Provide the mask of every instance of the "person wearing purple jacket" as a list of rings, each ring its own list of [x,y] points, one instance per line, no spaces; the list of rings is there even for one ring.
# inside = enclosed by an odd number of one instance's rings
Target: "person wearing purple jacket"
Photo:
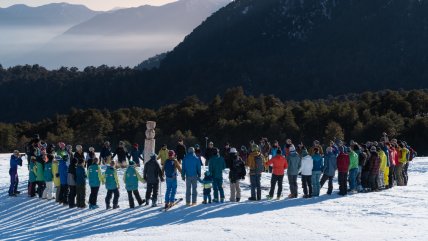
[[[377,148],[374,146],[373,145],[370,149],[370,156],[369,160],[370,164],[370,179],[369,177],[370,183],[371,191],[379,191],[378,179],[379,173],[380,163],[380,159],[377,152]]]
[[[22,158],[21,160],[22,155],[20,154],[18,150],[15,150],[12,155],[10,161],[10,169],[9,171],[10,179],[9,196],[15,196],[20,193],[17,189],[18,189],[18,184],[19,182],[17,170],[18,170],[18,166],[22,166]]]

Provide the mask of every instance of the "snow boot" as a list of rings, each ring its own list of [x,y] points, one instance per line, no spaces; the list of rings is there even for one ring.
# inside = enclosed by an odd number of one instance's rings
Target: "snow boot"
[[[240,202],[240,198],[236,198],[236,202]]]
[[[220,203],[224,203],[224,198],[221,198],[220,201]]]
[[[250,201],[254,201],[258,200],[254,197],[251,197],[247,199]]]
[[[118,205],[115,205],[114,204],[113,209],[117,209],[121,206]]]

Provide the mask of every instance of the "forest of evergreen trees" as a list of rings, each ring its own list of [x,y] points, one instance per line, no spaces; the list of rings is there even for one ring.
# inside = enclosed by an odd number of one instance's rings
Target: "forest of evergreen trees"
[[[118,109],[114,111],[94,109],[71,109],[67,115],[57,115],[35,123],[23,122],[12,124],[0,122],[0,152],[10,152],[18,147],[22,152],[26,142],[37,133],[46,141],[56,143],[60,141],[75,144],[83,144],[86,149],[90,146],[99,147],[105,140],[109,140],[114,146],[121,140],[131,143],[135,142],[143,145],[145,137],[145,121],[152,120],[157,122],[157,147],[164,143],[175,146],[178,137],[182,137],[189,146],[198,143],[205,147],[205,137],[207,137],[220,147],[227,141],[236,146],[248,144],[250,140],[258,140],[262,137],[279,140],[282,145],[287,137],[296,142],[303,142],[309,144],[315,139],[325,142],[337,137],[348,141],[352,139],[357,141],[378,140],[384,130],[391,137],[405,140],[421,154],[428,153],[426,146],[428,139],[428,90],[366,92],[359,95],[350,95],[320,100],[289,101],[284,102],[273,96],[246,96],[242,88],[232,88],[227,91],[222,98],[218,96],[209,103],[205,103],[194,97],[188,97],[179,103],[162,107],[156,110],[135,107]]]

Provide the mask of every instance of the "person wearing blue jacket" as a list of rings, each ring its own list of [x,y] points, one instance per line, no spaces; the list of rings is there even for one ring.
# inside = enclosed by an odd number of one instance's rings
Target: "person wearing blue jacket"
[[[326,153],[324,157],[323,174],[323,175],[320,182],[320,186],[321,188],[328,179],[328,189],[327,194],[331,196],[333,189],[333,179],[335,175],[335,173],[337,169],[337,156],[334,152],[333,146],[332,148],[331,146],[326,149]]]
[[[288,166],[287,173],[290,189],[290,193],[287,198],[297,198],[298,194],[297,177],[302,164],[302,161],[300,155],[298,154],[294,145],[289,146],[289,155],[287,155]]]
[[[196,205],[197,199],[197,183],[199,179],[201,176],[201,164],[200,160],[195,154],[195,149],[192,147],[190,147],[186,156],[184,157],[182,165],[182,178],[186,183],[186,205],[190,206],[191,205]],[[190,198],[192,195],[192,199]]]
[[[89,208],[91,209],[95,209],[99,207],[97,204],[97,199],[98,193],[100,186],[101,183],[104,184],[104,177],[101,172],[101,169],[99,165],[99,159],[95,157],[92,163],[89,167],[87,173],[89,184],[91,190],[89,200]]]
[[[12,155],[10,161],[10,169],[9,171],[10,179],[9,196],[15,196],[20,193],[17,189],[18,189],[18,182],[19,184],[18,174],[17,169],[18,171],[18,166],[22,166],[22,161],[21,156],[18,150],[15,150]]]
[[[113,199],[113,209],[115,209],[119,208],[118,202],[120,194],[119,189],[120,188],[119,181],[116,169],[115,168],[116,165],[114,160],[112,159],[109,166],[108,165],[104,174],[105,183],[107,191],[107,194],[105,199],[106,207],[107,210],[111,208],[110,203],[112,196],[114,196]]]
[[[323,163],[323,159],[320,153],[320,150],[316,147],[314,148],[313,149],[314,153],[312,157],[313,161],[312,178],[312,187],[313,189],[312,196],[317,197],[315,196],[319,196],[320,190],[320,179]]]
[[[139,146],[136,142],[133,146],[133,148],[130,153],[132,160],[137,167],[140,167],[140,160],[144,162],[144,160],[142,156],[143,152],[143,151],[139,149]]]
[[[216,203],[220,202],[223,203],[224,201],[225,196],[223,186],[223,170],[226,169],[226,164],[224,158],[218,155],[218,149],[217,152],[213,152],[216,154],[209,160],[209,170],[213,180],[212,179],[212,184],[214,191],[214,198],[212,201]],[[235,152],[237,152],[235,147],[230,149],[232,150],[233,148]]]
[[[46,187],[43,192],[42,197],[44,199],[48,199],[48,200],[52,199],[53,185],[53,179],[52,164],[54,157],[53,155],[49,154],[48,155],[48,160],[44,165],[44,178],[46,185]]]
[[[68,201],[69,189],[67,180],[68,176],[68,169],[67,162],[68,158],[61,158],[59,161],[59,173],[58,173],[60,180],[60,186],[59,203],[61,204],[68,205]]]

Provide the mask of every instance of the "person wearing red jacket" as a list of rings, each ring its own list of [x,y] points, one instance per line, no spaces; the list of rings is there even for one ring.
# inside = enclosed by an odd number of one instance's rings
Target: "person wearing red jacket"
[[[277,182],[278,184],[277,199],[280,199],[282,192],[283,187],[282,187],[284,175],[284,171],[288,168],[288,163],[285,157],[283,155],[282,157],[282,152],[279,148],[276,153],[277,155],[270,160],[264,165],[267,167],[271,165],[273,169],[272,173],[271,182],[271,186],[269,194],[267,198],[272,200],[276,184]]]
[[[339,147],[339,152],[340,152],[337,158],[338,177],[339,187],[339,195],[343,196],[347,194],[347,178],[350,161],[349,154],[345,153],[345,149],[344,145]]]

